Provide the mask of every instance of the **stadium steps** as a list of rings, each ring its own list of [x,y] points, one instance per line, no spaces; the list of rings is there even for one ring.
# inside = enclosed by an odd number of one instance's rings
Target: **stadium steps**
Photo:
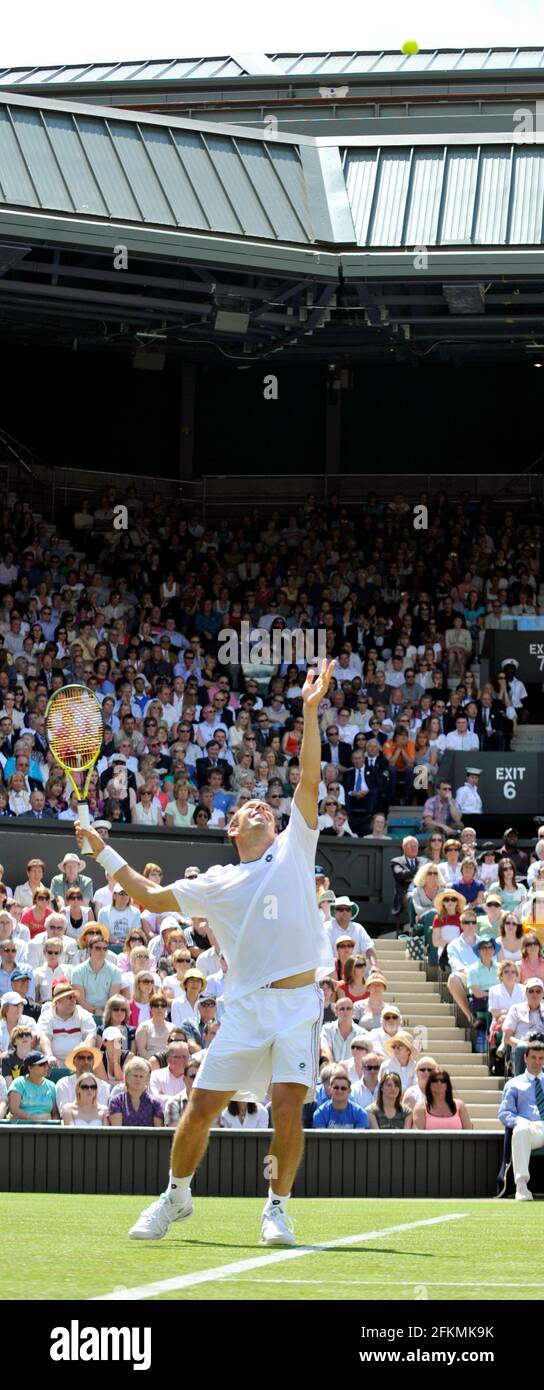
[[[535,753],[544,751],[544,725],[536,724],[519,726],[517,733],[512,741],[512,748],[517,754],[521,752],[530,752]]]
[[[438,982],[427,979],[423,963],[414,961],[406,955],[406,942],[397,939],[381,938],[376,941],[376,950],[380,967],[388,981],[387,1001],[396,1004],[401,1010],[405,1026],[412,1032],[423,1027],[428,1031],[425,1049],[435,1057],[439,1065],[446,1067],[451,1074],[454,1090],[467,1104],[475,1130],[502,1132],[502,1126],[496,1117],[503,1083],[501,1078],[489,1076],[485,1055],[473,1052],[462,1028],[457,1026],[453,1002],[441,1002]]]

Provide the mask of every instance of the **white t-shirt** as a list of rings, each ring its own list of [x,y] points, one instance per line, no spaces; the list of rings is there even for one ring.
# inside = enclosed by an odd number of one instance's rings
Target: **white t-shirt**
[[[316,901],[314,869],[318,830],[309,827],[294,802],[289,824],[258,860],[235,865],[215,866],[193,880],[182,879],[170,886],[183,915],[206,917],[230,965],[225,984],[225,1003],[231,1003],[282,977],[313,970],[332,970],[333,955]]]
[[[499,983],[490,987],[488,995],[488,1008],[490,1011],[499,1010],[504,1010],[508,1011],[511,1006],[517,1004],[522,1004],[526,1002],[526,996],[524,987],[518,982],[515,983],[511,995],[501,981]]]
[[[93,898],[96,912],[98,912],[104,908],[108,908],[112,905],[113,897],[112,892],[108,884],[106,884],[95,892],[94,891]]]

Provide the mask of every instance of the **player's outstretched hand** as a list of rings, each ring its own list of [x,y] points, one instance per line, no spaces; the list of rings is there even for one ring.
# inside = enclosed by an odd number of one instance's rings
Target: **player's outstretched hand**
[[[328,660],[324,658],[322,662],[320,673],[311,668],[307,671],[305,682],[302,691],[303,703],[309,707],[317,706],[327,693],[335,664],[337,659]]]
[[[79,850],[82,851],[85,843],[85,852],[88,853],[87,844],[91,846],[91,851],[94,858],[107,846],[97,831],[92,828],[84,829],[77,818],[73,825]]]

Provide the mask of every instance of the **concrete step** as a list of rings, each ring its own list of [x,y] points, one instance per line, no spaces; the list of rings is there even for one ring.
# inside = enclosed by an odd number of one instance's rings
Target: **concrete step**
[[[466,1104],[470,1107],[474,1105],[478,1107],[489,1104],[494,1106],[495,1115],[500,1101],[500,1092],[493,1092],[478,1090],[473,1085],[461,1087],[460,1083],[456,1082],[459,1092]]]
[[[497,1120],[497,1103],[487,1103],[482,1100],[473,1103],[471,1110],[471,1116],[473,1120],[477,1118]],[[468,1102],[465,1095],[462,1098],[468,1106]]]
[[[475,1132],[479,1131],[494,1132],[504,1134],[504,1127],[498,1119],[493,1120],[491,1119],[485,1118],[472,1123]]]

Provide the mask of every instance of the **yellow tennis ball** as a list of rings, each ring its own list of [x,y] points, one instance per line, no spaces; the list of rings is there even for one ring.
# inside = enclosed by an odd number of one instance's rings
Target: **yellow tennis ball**
[[[407,55],[414,55],[418,53],[419,49],[418,43],[414,40],[408,40],[403,43],[402,48],[402,52]]]

